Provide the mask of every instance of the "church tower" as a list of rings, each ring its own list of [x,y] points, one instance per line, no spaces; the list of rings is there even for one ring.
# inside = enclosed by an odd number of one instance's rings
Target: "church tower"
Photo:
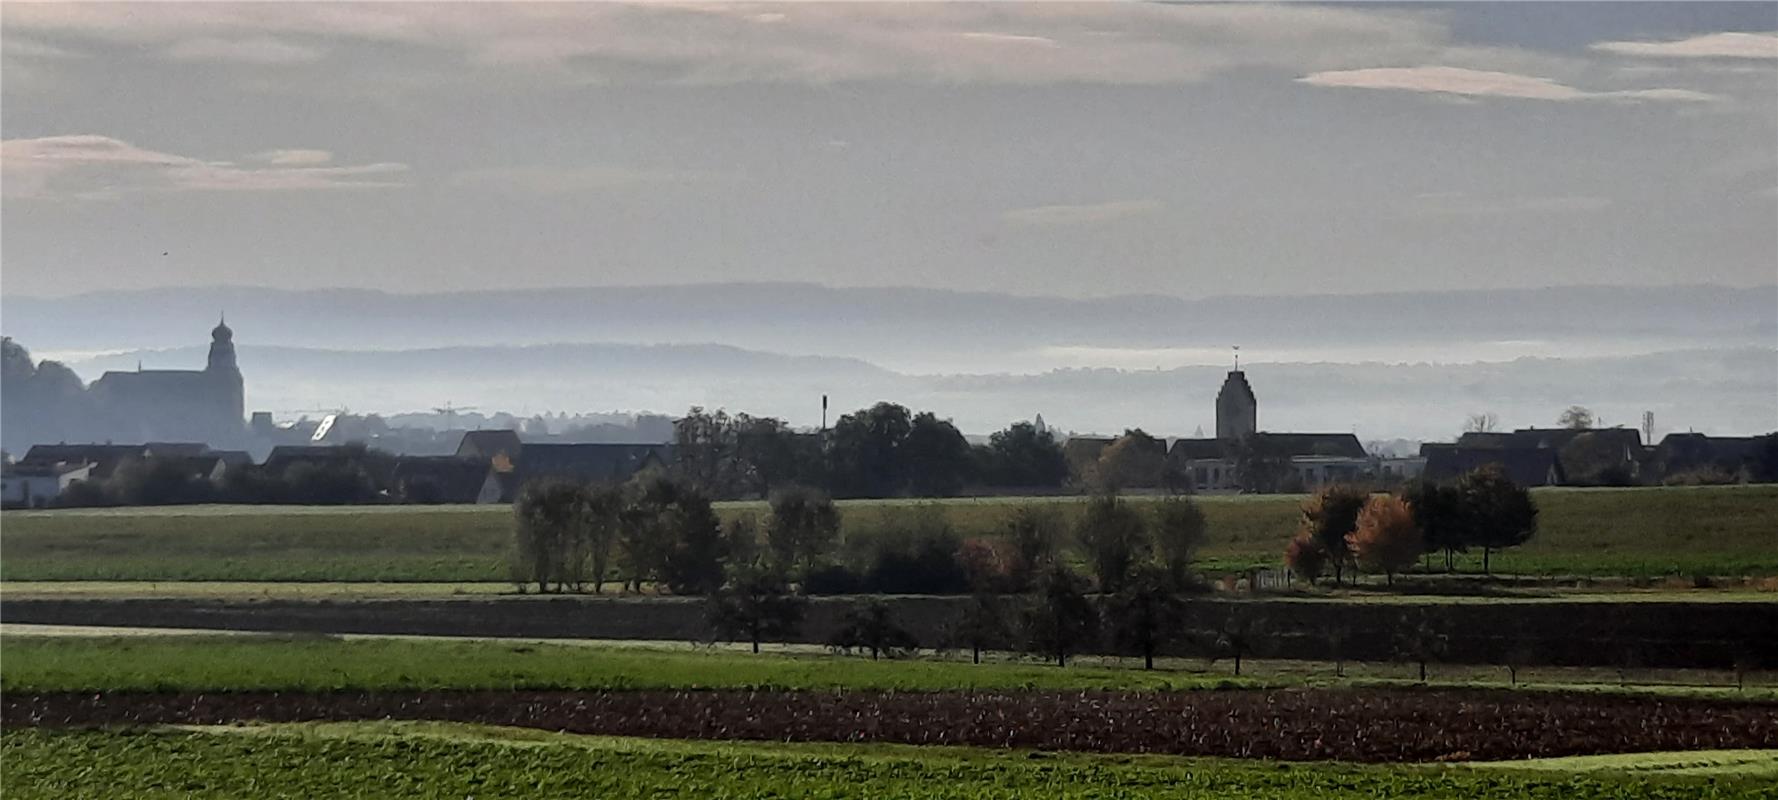
[[[212,387],[212,397],[219,435],[226,437],[225,441],[231,441],[240,435],[244,418],[244,382],[238,367],[231,331],[223,318],[212,331],[212,339],[205,373]]]
[[[1249,436],[1257,431],[1257,401],[1243,371],[1238,368],[1228,373],[1217,397],[1216,404],[1216,438],[1221,439],[1240,439]]]

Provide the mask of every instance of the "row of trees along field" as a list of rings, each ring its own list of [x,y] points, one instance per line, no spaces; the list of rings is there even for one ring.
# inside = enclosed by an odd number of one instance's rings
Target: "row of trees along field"
[[[988,443],[972,446],[949,420],[885,402],[841,416],[823,440],[819,434],[794,432],[783,420],[693,408],[675,424],[676,473],[721,499],[768,495],[782,487],[796,484],[821,487],[839,497],[953,496],[967,485],[1045,489],[1061,487],[1070,475],[1060,443],[1031,423],[1021,421],[991,435]]]
[[[1241,659],[1262,650],[1268,633],[1263,618],[1238,611],[1213,619],[1189,620],[1185,597],[1204,590],[1190,572],[1193,553],[1209,534],[1202,513],[1187,497],[1133,505],[1111,494],[1094,498],[1070,532],[1054,508],[1034,504],[1017,510],[1002,537],[955,542],[929,527],[913,547],[881,549],[861,575],[830,561],[838,545],[839,513],[827,494],[799,487],[774,494],[763,531],[743,518],[724,529],[701,492],[671,478],[656,477],[621,488],[553,482],[529,486],[516,505],[514,579],[543,592],[600,591],[610,572],[630,592],[652,582],[671,593],[706,597],[708,622],[715,637],[753,645],[794,638],[801,629],[809,595],[836,589],[894,592],[952,590],[972,596],[936,641],[923,643],[895,622],[892,608],[877,600],[853,608],[829,642],[834,649],[891,658],[924,646],[970,650],[975,661],[987,649],[1014,649],[1044,656],[1061,666],[1078,653],[1106,649],[1141,658],[1150,669],[1157,655],[1188,649],[1197,654],[1231,658],[1239,675]],[[1403,617],[1402,653],[1433,659],[1444,636],[1435,620]],[[1084,575],[1063,558],[1063,538],[1070,535],[1085,563]]]
[[[1447,573],[1452,568],[1453,554],[1480,548],[1485,572],[1490,572],[1492,552],[1526,543],[1536,532],[1538,511],[1529,491],[1513,482],[1500,467],[1489,465],[1466,474],[1453,484],[1414,482],[1395,494],[1375,494],[1364,488],[1338,484],[1325,487],[1304,502],[1300,531],[1285,550],[1285,564],[1297,576],[1313,581],[1331,568],[1336,584],[1348,573],[1365,572],[1385,575],[1388,582],[1429,554],[1443,553]]]

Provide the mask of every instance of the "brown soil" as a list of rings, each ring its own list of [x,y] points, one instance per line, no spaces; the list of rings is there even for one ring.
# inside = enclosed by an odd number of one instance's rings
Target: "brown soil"
[[[1439,690],[1306,690],[1167,693],[1085,692],[790,692],[786,691],[191,693],[7,694],[0,701],[0,718],[7,727],[392,719],[476,722],[585,733],[671,738],[943,744],[1107,752],[1380,762],[1518,758],[1672,750],[1778,747],[1778,704],[1599,695]]]

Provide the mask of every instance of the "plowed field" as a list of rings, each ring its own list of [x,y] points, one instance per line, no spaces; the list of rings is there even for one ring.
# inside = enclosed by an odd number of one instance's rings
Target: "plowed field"
[[[1374,762],[1490,760],[1672,750],[1778,747],[1778,704],[1605,695],[1409,689],[1369,690],[1296,689],[1290,690],[1193,692],[811,692],[777,691],[190,693],[7,693],[0,718],[7,727],[401,719],[488,723],[573,732],[668,738],[971,745],[1080,751]]]

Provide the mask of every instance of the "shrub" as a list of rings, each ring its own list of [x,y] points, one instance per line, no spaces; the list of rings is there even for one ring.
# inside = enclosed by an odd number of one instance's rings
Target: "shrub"
[[[1291,540],[1286,549],[1284,557],[1285,564],[1293,574],[1311,583],[1320,577],[1326,566],[1327,554],[1318,541],[1306,533],[1302,533]]]
[[[1010,548],[1005,542],[981,538],[973,538],[964,541],[956,555],[956,559],[962,568],[973,591],[980,592],[992,592],[1001,590],[1010,582],[1009,571],[1010,554],[1002,552]]]
[[[854,571],[844,565],[830,565],[809,571],[802,580],[802,592],[811,595],[847,595],[860,593],[864,587],[863,579]]]
[[[830,641],[830,647],[846,652],[868,651],[874,661],[884,654],[892,659],[912,652],[918,648],[919,642],[915,637],[893,621],[889,607],[880,600],[873,599],[848,611],[841,628]]]

